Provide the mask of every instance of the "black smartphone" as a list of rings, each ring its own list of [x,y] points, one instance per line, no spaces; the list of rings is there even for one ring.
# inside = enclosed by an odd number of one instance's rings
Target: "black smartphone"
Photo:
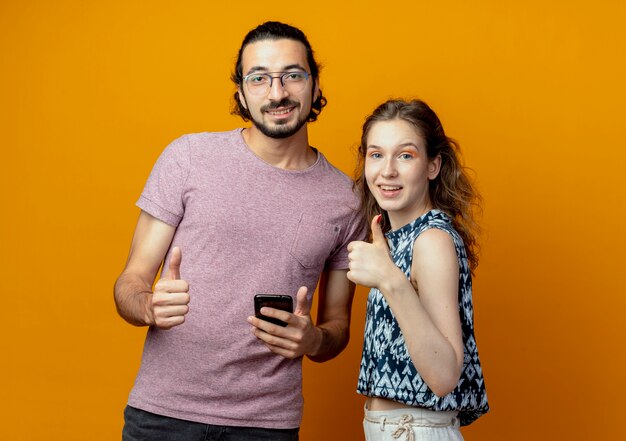
[[[292,297],[288,295],[266,294],[256,294],[254,298],[255,316],[261,319],[286,328],[287,323],[277,319],[265,316],[259,312],[262,307],[268,307],[286,311],[289,312],[293,312],[293,301]]]

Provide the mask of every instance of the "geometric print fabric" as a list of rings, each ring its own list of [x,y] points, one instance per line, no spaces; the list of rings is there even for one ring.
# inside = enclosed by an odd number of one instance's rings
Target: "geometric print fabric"
[[[394,315],[379,289],[372,288],[368,296],[363,349],[357,392],[366,396],[381,397],[409,405],[437,411],[459,411],[460,425],[468,425],[489,410],[483,376],[474,335],[471,274],[463,241],[452,225],[448,216],[439,210],[432,210],[419,218],[399,229],[386,234],[392,258],[395,264],[410,278],[414,242],[420,234],[430,228],[437,228],[447,232],[453,239],[459,262],[459,313],[461,321],[464,347],[464,360],[462,372],[458,385],[452,392],[443,397],[436,396],[425,383],[412,363],[404,338]]]

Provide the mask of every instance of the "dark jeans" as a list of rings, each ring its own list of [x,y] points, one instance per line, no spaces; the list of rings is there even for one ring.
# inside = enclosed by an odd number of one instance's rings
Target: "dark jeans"
[[[122,436],[123,441],[254,441],[258,440],[273,441],[298,441],[299,428],[291,429],[270,429],[247,427],[219,426],[193,422],[162,416],[127,406],[124,412],[125,424]]]

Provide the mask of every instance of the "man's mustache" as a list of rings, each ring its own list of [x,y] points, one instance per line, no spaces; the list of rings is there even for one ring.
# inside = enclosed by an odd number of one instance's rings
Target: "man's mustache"
[[[299,102],[295,101],[292,100],[288,98],[285,98],[278,102],[273,102],[261,107],[261,110],[265,112],[266,111],[277,109],[283,107],[299,106]]]

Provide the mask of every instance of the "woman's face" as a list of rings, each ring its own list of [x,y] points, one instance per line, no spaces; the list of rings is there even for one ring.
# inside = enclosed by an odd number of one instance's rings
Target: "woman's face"
[[[397,229],[410,222],[433,208],[429,196],[429,180],[434,179],[438,174],[441,160],[439,156],[431,160],[428,158],[426,144],[420,132],[412,124],[400,119],[374,122],[367,137],[364,172],[365,178],[369,189],[380,207],[387,212],[393,229]]]

